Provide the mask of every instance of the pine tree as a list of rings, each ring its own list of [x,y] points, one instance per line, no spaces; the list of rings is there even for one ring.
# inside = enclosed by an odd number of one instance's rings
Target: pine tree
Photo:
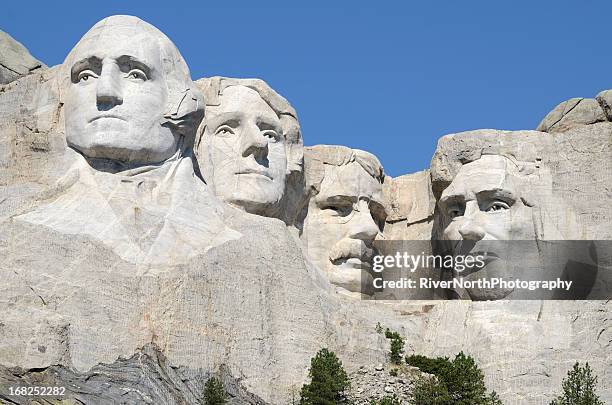
[[[323,347],[311,360],[311,366],[309,371],[310,383],[303,385],[300,393],[301,397],[300,405],[335,405],[345,390],[350,387],[350,381],[346,372],[342,367],[342,363],[333,352]]]
[[[227,394],[221,381],[214,377],[212,377],[206,382],[203,393],[203,397],[200,402],[204,405],[224,405],[227,401]]]
[[[393,332],[387,328],[385,332],[385,337],[390,340],[390,359],[392,363],[396,364],[400,364],[402,360],[402,354],[404,350],[404,339],[400,336],[398,332]]]
[[[562,383],[563,395],[561,395],[551,402],[551,405],[604,405],[595,392],[598,378],[593,373],[587,361],[584,367],[580,367],[580,363],[576,362]]]

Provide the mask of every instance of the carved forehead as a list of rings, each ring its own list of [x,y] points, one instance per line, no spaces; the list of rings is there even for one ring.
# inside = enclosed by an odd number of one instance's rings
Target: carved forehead
[[[241,115],[256,115],[260,117],[265,118],[270,121],[278,122],[279,118],[275,112],[263,98],[254,90],[244,86],[237,85],[228,87],[224,89],[222,94],[218,97],[219,105],[206,107],[206,113],[209,119],[213,119],[218,116],[234,113]]]
[[[517,191],[519,179],[516,164],[506,157],[498,155],[483,155],[480,159],[463,165],[449,186],[442,194],[443,199],[453,196],[460,196],[468,198],[474,194],[484,191],[499,190],[505,190],[514,193]]]
[[[188,67],[177,49],[167,36],[150,24],[138,18],[130,16],[112,16],[102,20],[96,24],[85,34],[71,51],[64,62],[64,67],[70,69],[74,63],[85,58],[93,56],[100,58],[109,57],[114,58],[125,55],[131,56],[160,68],[166,76],[176,77],[173,81],[184,81],[191,80]]]
[[[315,198],[318,201],[323,201],[331,197],[338,196],[343,196],[355,198],[362,198],[364,197],[383,205],[382,186],[379,180],[370,175],[358,162],[352,162],[341,166],[325,165],[325,171],[323,180],[321,184],[320,191]]]

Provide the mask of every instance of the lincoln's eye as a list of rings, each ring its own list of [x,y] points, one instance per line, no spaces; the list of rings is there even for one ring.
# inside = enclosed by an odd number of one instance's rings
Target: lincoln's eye
[[[447,210],[447,214],[449,218],[453,219],[455,218],[463,215],[463,210],[459,207],[454,206],[456,207],[451,207]]]

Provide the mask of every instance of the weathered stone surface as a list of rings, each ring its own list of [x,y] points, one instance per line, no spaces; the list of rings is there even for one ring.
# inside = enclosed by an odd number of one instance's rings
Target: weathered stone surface
[[[171,367],[155,345],[147,345],[129,358],[121,358],[110,364],[98,364],[87,372],[81,373],[61,365],[29,370],[25,370],[18,367],[9,369],[0,365],[0,382],[9,386],[46,387],[62,387],[66,390],[61,395],[40,396],[36,398],[38,404],[54,404],[58,401],[71,404],[170,404],[199,404],[201,399],[205,382],[212,376],[199,370],[193,370],[186,367]],[[244,391],[239,381],[235,380],[222,366],[217,376],[213,376],[222,381],[229,396],[228,404],[266,404],[263,400]],[[0,392],[0,399],[23,405],[29,404],[32,397],[24,396],[12,396],[3,394],[9,390],[4,387]],[[38,350],[45,351],[45,346],[39,346]]]
[[[561,392],[561,382],[575,362],[588,362],[599,377],[598,393],[605,404],[612,401],[612,322],[609,315],[612,309],[609,301],[509,301],[487,302],[445,301],[434,306],[428,319],[429,324],[424,332],[422,346],[416,345],[415,353],[431,356],[453,356],[462,350],[475,358],[484,373],[487,387],[496,390],[505,404],[513,405],[530,404],[547,404]]]
[[[336,293],[326,274],[307,257],[303,249],[292,220],[253,215],[217,201],[197,172],[190,150],[197,123],[186,111],[197,112],[202,105],[177,52],[155,30],[139,27],[155,36],[179,67],[170,82],[186,85],[169,116],[159,105],[154,115],[185,141],[168,156],[138,150],[138,136],[128,139],[114,138],[123,148],[87,145],[78,127],[66,142],[66,123],[74,118],[75,99],[62,107],[67,85],[76,85],[64,66],[35,72],[10,83],[0,90],[0,294],[0,393],[6,401],[6,386],[38,382],[67,384],[71,399],[88,403],[112,403],[121,395],[129,403],[194,403],[205,379],[214,374],[221,377],[237,403],[288,403],[305,381],[310,358],[323,346],[335,351],[351,374],[385,363],[389,341],[374,331],[377,321],[399,332],[406,340],[406,354],[453,355],[462,350],[474,356],[484,370],[489,388],[497,390],[507,404],[548,404],[574,361],[589,361],[599,377],[602,400],[612,402],[611,310],[609,301],[557,302],[371,301],[348,300]],[[358,202],[379,193],[388,216],[375,232],[388,239],[428,239],[445,231],[437,201],[452,183],[459,184],[472,163],[513,159],[537,175],[539,188],[530,188],[524,199],[536,201],[533,218],[545,235],[611,240],[610,213],[612,123],[601,122],[601,113],[609,115],[607,91],[597,96],[601,111],[589,100],[563,106],[546,122],[548,132],[480,130],[446,136],[440,140],[430,170],[393,179],[385,177],[380,189],[358,179],[374,179],[362,165],[344,158],[354,156],[347,147],[332,147],[325,163],[305,166],[307,177],[320,194],[338,167],[352,165],[348,185],[359,185],[355,204],[370,222],[378,219],[370,206]],[[125,77],[107,76],[118,84],[113,95],[104,88],[85,101],[106,105],[117,98]],[[107,222],[110,227],[120,224],[131,238],[120,240],[94,228]],[[122,16],[116,25],[125,34],[145,22]],[[151,197],[138,194],[140,180],[157,182]],[[126,253],[125,245],[163,256],[163,260],[143,260],[152,255]],[[215,240],[200,235],[212,227],[232,235]],[[399,380],[380,379],[380,393],[393,391]],[[365,166],[382,175],[382,169],[375,158],[368,158]],[[124,171],[154,165],[143,175]],[[481,168],[472,174],[483,179],[489,173]],[[348,184],[343,182],[327,188],[331,193]],[[133,89],[120,96],[146,95]],[[76,76],[82,79],[91,73],[81,70]],[[98,204],[82,204],[97,197]],[[170,135],[158,128],[151,133]]]
[[[318,145],[306,148],[305,155],[305,180],[310,198],[304,214],[301,236],[306,252],[314,263],[328,276],[330,280],[339,290],[358,297],[373,294],[372,258],[375,254],[372,243],[381,233],[384,227],[386,211],[382,188],[385,177],[383,167],[375,156],[367,152],[340,146]]]
[[[556,227],[563,235],[563,239],[611,239],[612,235],[608,223],[611,214],[608,202],[610,197],[609,190],[612,183],[612,172],[610,166],[612,159],[612,123],[598,123],[597,124],[577,127],[562,133],[551,134],[533,131],[514,131],[480,130],[444,136],[439,140],[437,149],[432,161],[432,188],[435,196],[439,196],[466,163],[477,161],[481,156],[492,155],[510,156],[520,162],[528,163],[540,182],[537,190],[533,189],[533,196],[541,200],[547,208],[548,218],[541,217],[542,226],[549,225]],[[571,224],[571,217],[575,217],[583,229],[576,234]]]
[[[0,85],[6,84],[26,75],[37,69],[46,68],[46,66],[34,58],[23,45],[14,39],[6,32],[0,30]]]

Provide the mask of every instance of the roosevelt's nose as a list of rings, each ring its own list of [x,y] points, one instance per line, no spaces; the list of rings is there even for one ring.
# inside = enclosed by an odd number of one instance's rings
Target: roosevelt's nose
[[[358,239],[368,242],[373,241],[379,233],[379,229],[370,212],[368,204],[365,200],[358,203],[358,208],[352,217],[349,222],[349,238]]]
[[[112,108],[112,107],[123,103],[123,93],[120,78],[121,80],[121,72],[117,64],[112,62],[107,63],[103,63],[101,73],[97,81],[96,94],[97,106],[104,108]]]
[[[243,157],[248,157],[249,155],[253,155],[257,161],[266,160],[268,153],[268,144],[267,140],[256,125],[247,125],[241,138],[241,152]]]
[[[467,240],[477,241],[481,240],[485,237],[486,233],[479,223],[480,209],[476,201],[469,201],[466,205],[463,222],[461,224],[458,230],[459,234],[461,235],[462,239]]]

